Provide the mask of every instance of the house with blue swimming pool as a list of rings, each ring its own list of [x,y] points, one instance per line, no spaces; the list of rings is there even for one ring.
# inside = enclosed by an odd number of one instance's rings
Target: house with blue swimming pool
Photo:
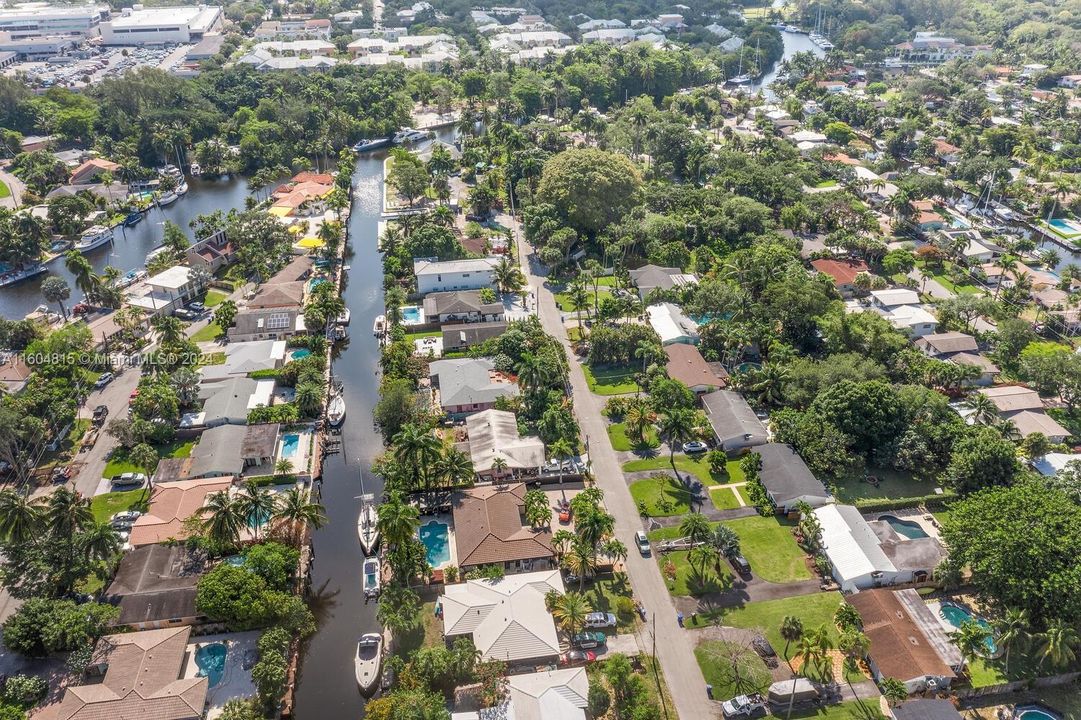
[[[458,567],[463,574],[473,569],[488,565],[500,566],[507,574],[551,569],[555,563],[551,529],[547,526],[533,527],[525,518],[525,484],[517,483],[512,485],[496,485],[480,486],[456,492],[452,500],[454,538]]]
[[[163,483],[194,479],[223,477],[232,479],[244,475],[273,475],[275,461],[279,454],[280,425],[276,423],[251,425],[221,425],[204,431],[187,458],[167,458],[160,461],[154,476],[155,483]]]

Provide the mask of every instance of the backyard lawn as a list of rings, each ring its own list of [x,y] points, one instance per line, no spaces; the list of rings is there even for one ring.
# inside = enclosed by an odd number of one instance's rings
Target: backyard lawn
[[[710,490],[710,497],[715,507],[721,510],[735,509],[741,507],[733,488],[726,487]]]
[[[422,602],[420,617],[420,621],[417,626],[412,629],[403,632],[398,643],[398,655],[406,657],[414,651],[423,647],[431,647],[442,644],[442,622],[435,614],[435,601]]]
[[[634,393],[639,389],[634,379],[637,370],[629,366],[620,366],[600,368],[595,368],[587,364],[583,364],[582,368],[590,390],[599,395],[612,395]]]
[[[116,513],[134,508],[139,504],[144,494],[143,488],[130,491],[105,493],[93,497],[91,501],[91,508],[96,522],[106,522]]]
[[[811,579],[812,575],[805,562],[805,555],[796,542],[790,531],[793,524],[773,517],[752,516],[724,522],[740,537],[741,554],[749,561],[754,574],[769,582],[778,583],[794,582]]]
[[[210,322],[204,327],[193,334],[190,339],[195,342],[203,342],[215,340],[223,333],[222,328],[215,322]]]
[[[661,517],[685,514],[690,511],[690,506],[692,495],[676,480],[670,476],[665,475],[657,477],[639,480],[632,483],[629,488],[638,508],[644,507],[646,513],[652,517]]]
[[[617,451],[630,451],[636,448],[634,441],[626,434],[626,425],[623,423],[615,423],[608,426],[607,431],[612,444],[613,449]],[[648,427],[645,433],[645,440],[644,447],[649,448],[655,448],[659,446],[659,441],[657,437],[656,430],[652,427]]]
[[[208,308],[212,308],[218,305],[228,297],[228,293],[212,289],[207,291],[203,303]]]
[[[838,502],[857,504],[859,500],[874,500],[888,498],[897,498],[920,497],[932,494],[936,485],[932,482],[915,479],[910,474],[889,469],[868,468],[867,475],[876,477],[878,481],[877,486],[865,481],[848,481],[834,485],[835,494]]]
[[[6,183],[0,180],[0,198],[6,198],[10,196],[10,190]]]
[[[708,640],[699,644],[695,649],[695,656],[707,683],[712,686],[714,698],[723,701],[741,694],[765,693],[772,681],[771,674],[762,660],[752,648],[718,640]]]
[[[734,479],[729,473],[713,474],[708,463],[704,458],[694,458],[678,453],[675,458],[676,467],[680,472],[692,474],[706,486],[742,481],[742,474],[739,481]],[[623,465],[624,472],[632,472],[654,470],[671,470],[672,466],[668,454],[663,454],[656,457],[631,461]],[[729,467],[730,471],[733,464],[730,461]]]
[[[617,632],[633,632],[635,628],[638,617],[633,607],[632,590],[626,575],[621,574],[598,578],[592,581],[587,581],[582,594],[587,598],[592,611],[601,612],[609,612],[615,614],[617,619]],[[577,592],[577,585],[571,582],[566,589]],[[626,598],[627,603],[620,603],[620,598]],[[624,605],[622,613],[620,609],[620,604]]]
[[[127,472],[145,472],[144,468],[139,467],[128,461],[126,449],[118,447],[113,452],[105,468],[103,476],[107,478],[119,474]],[[161,459],[168,458],[184,458],[190,456],[191,451],[195,444],[195,440],[190,441],[178,441],[154,447]]]
[[[676,551],[663,554],[655,550],[654,553],[670,593],[675,596],[700,596],[705,594],[723,591],[731,585],[732,579],[727,563],[719,557],[717,563],[707,563],[702,573],[697,567],[692,567],[689,558],[689,551]],[[682,537],[678,527],[668,527],[649,532],[649,539],[654,542]],[[670,560],[675,569],[675,578],[665,573],[666,562]]]

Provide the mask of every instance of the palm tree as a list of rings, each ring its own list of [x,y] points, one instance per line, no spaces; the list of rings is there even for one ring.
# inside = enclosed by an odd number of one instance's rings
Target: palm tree
[[[432,465],[440,456],[442,448],[440,441],[427,428],[412,424],[408,424],[393,438],[394,454],[397,460],[412,468],[413,476],[418,481],[423,479],[426,490]],[[423,488],[415,487],[412,490],[418,490]]]
[[[687,514],[681,522],[679,528],[681,535],[694,544],[706,542],[712,534],[713,530],[709,523],[708,519],[702,514],[697,512],[692,512]]]
[[[97,295],[97,277],[93,272],[93,267],[87,259],[78,250],[70,250],[65,255],[64,261],[65,267],[74,277],[76,286],[86,297],[89,302]]]
[[[549,444],[548,449],[549,456],[557,462],[559,467],[558,477],[558,481],[563,498],[565,499],[565,493],[563,490],[563,471],[564,461],[574,455],[574,450],[567,439],[563,438],[560,438]]]
[[[508,467],[506,459],[500,456],[493,459],[491,466],[493,476],[497,478],[502,477]]]
[[[0,538],[6,542],[23,543],[41,534],[42,509],[39,501],[31,499],[28,495],[12,489],[0,490]]]
[[[1048,623],[1047,629],[1039,634],[1040,642],[1037,651],[1041,658],[1040,665],[1049,660],[1053,666],[1057,668],[1067,666],[1076,660],[1076,649],[1081,643],[1081,638],[1074,627],[1062,620],[1057,619]]]
[[[792,642],[797,642],[802,638],[803,632],[803,628],[802,621],[797,616],[785,616],[782,621],[780,629],[781,638],[785,640],[785,646],[783,652],[783,656],[791,672],[792,668],[789,656],[789,649]]]
[[[853,695],[856,696],[861,708],[863,708],[862,701],[854,691],[851,678],[853,674],[860,672],[859,663],[869,650],[870,644],[869,638],[861,632],[853,630],[847,630],[841,636],[838,643],[838,647],[845,657],[845,671],[846,681]]]
[[[789,372],[787,368],[777,363],[768,362],[759,369],[753,372],[749,387],[756,395],[759,402],[768,405],[777,405],[782,402],[784,387],[789,378]]]
[[[688,561],[697,576],[701,577],[704,573],[706,565],[712,560],[716,560],[716,555],[712,548],[704,544],[693,547],[688,554]]]
[[[95,523],[89,500],[78,493],[66,487],[61,487],[47,498],[45,506],[44,518],[51,535],[60,538],[72,538]]]
[[[535,391],[550,384],[553,380],[551,371],[542,358],[531,353],[524,353],[519,361],[517,368],[519,386],[528,393]]]
[[[586,615],[593,610],[586,597],[578,593],[564,593],[556,599],[552,608],[552,614],[561,628],[569,635],[573,636],[584,622]]]
[[[506,293],[513,293],[518,291],[525,282],[520,269],[508,256],[502,256],[493,271],[493,277],[500,291]]]
[[[474,475],[474,469],[471,459],[464,453],[453,448],[445,451],[433,464],[433,474],[442,487],[451,487],[472,482]]]
[[[616,538],[609,538],[601,544],[601,552],[615,564],[625,562],[628,555],[628,550],[625,543]]]
[[[299,544],[300,535],[304,526],[309,525],[315,529],[322,527],[326,524],[327,520],[323,506],[310,500],[308,496],[297,487],[293,487],[287,492],[279,497],[274,514],[275,521],[288,524],[290,531],[290,537],[294,545]]]
[[[659,434],[669,446],[670,454],[670,464],[677,477],[681,477],[675,465],[674,457],[677,447],[681,447],[684,442],[692,439],[694,432],[694,416],[691,410],[684,408],[672,408],[660,418],[658,425]]]
[[[573,574],[578,576],[579,593],[583,590],[585,576],[591,574],[596,568],[593,549],[580,535],[572,544],[569,551],[563,557],[563,563]]]
[[[972,416],[974,423],[982,425],[990,425],[999,419],[998,408],[990,397],[977,391],[970,394],[964,401],[964,405],[973,411]]]
[[[962,657],[964,664],[968,665],[974,659],[984,654],[987,648],[986,644],[989,632],[980,624],[973,620],[968,620],[963,622],[959,630],[949,634],[950,639],[958,649]]]
[[[582,320],[582,311],[587,310],[591,305],[588,292],[584,285],[576,282],[569,288],[568,299],[572,309],[575,311],[577,318],[577,325],[581,338],[584,331],[584,326]]]
[[[631,439],[641,446],[645,441],[645,430],[657,421],[657,415],[645,402],[637,401],[628,408],[624,419],[626,428],[630,435]]]
[[[231,546],[237,544],[242,530],[247,526],[248,518],[241,505],[239,500],[233,497],[230,491],[226,490],[210,494],[205,505],[200,508],[196,514],[202,518],[202,529],[212,541],[223,546]]]
[[[640,341],[636,347],[634,353],[635,358],[642,360],[642,372],[646,373],[650,364],[659,362],[665,357],[665,353],[657,343],[648,341]]]
[[[709,542],[717,552],[726,557],[731,557],[740,553],[740,540],[738,534],[729,527],[723,524],[718,524],[714,530]]]
[[[253,528],[255,539],[258,540],[260,530],[272,517],[277,505],[276,497],[268,488],[259,486],[254,481],[250,480],[245,483],[237,494],[237,499],[240,510]]]
[[[64,302],[70,298],[71,290],[66,281],[62,278],[55,276],[50,276],[43,281],[41,287],[42,296],[48,302],[57,304],[61,310],[63,318],[66,322],[68,316]]]
[[[1028,612],[1024,609],[1008,609],[1005,614],[994,623],[995,632],[997,636],[995,642],[998,647],[1004,649],[1004,673],[1009,676],[1010,652],[1015,645],[1023,651],[1030,638],[1029,632],[1030,624]]]
[[[178,319],[172,316],[160,316],[153,319],[151,323],[154,328],[159,334],[159,341],[162,346],[174,345],[180,342],[184,339],[183,327]]]
[[[86,560],[90,562],[97,562],[109,560],[119,552],[121,547],[121,540],[115,529],[107,522],[94,522],[85,532],[78,536],[80,545]]]
[[[415,535],[419,526],[419,510],[411,504],[407,503],[401,492],[391,492],[378,507],[378,517],[377,526],[385,542],[390,548],[407,541]]]

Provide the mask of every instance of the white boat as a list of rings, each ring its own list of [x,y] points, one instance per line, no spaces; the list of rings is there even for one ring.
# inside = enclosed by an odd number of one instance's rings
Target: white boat
[[[385,333],[386,325],[386,315],[380,315],[375,318],[373,326],[373,334],[377,337],[381,337]]]
[[[375,139],[365,139],[360,141],[353,146],[353,150],[358,153],[370,151],[386,147],[390,145],[392,141],[390,138],[377,138]]]
[[[189,189],[188,185],[186,181],[182,181],[177,187],[174,192],[178,197],[186,194]]]
[[[369,557],[364,559],[363,568],[363,591],[366,598],[376,598],[380,593],[380,563],[378,559],[374,557]]]
[[[335,319],[335,322],[340,325],[349,325],[351,317],[351,313],[349,308],[345,308],[341,314]]]
[[[740,86],[744,85],[749,84],[752,80],[750,76],[745,74],[741,74],[728,79],[728,84],[733,85]]]
[[[174,192],[171,191],[164,194],[159,197],[158,202],[159,206],[166,206],[170,205],[174,203],[178,200],[179,196]]]
[[[0,287],[6,287],[47,272],[47,267],[43,264],[36,264],[25,267],[21,267],[17,269],[9,269],[0,273]]]
[[[365,555],[373,555],[378,546],[380,534],[378,528],[378,515],[374,500],[374,496],[370,494],[361,494],[362,506],[358,519],[357,527],[358,537]]]
[[[355,673],[358,686],[362,693],[370,693],[376,686],[380,677],[380,673],[382,650],[382,635],[375,633],[367,633],[362,635],[358,643],[355,659]]]
[[[410,128],[404,128],[394,135],[392,141],[395,144],[413,144],[430,138],[430,134],[426,131],[417,130]]]
[[[819,42],[819,46],[824,50],[831,50],[835,48],[834,44],[827,40],[823,39],[823,40]]]
[[[197,177],[201,176],[202,172],[201,166],[198,163],[194,162],[189,166],[190,173],[193,177]]]
[[[83,232],[80,238],[74,244],[72,248],[80,252],[87,252],[113,241],[113,232],[111,228],[96,225]]]
[[[785,31],[792,33],[801,34],[806,34],[806,31],[799,27],[791,24],[785,27]]]
[[[327,412],[327,417],[328,423],[333,427],[339,427],[344,420],[346,412],[346,405],[343,395],[336,395],[329,401]]]

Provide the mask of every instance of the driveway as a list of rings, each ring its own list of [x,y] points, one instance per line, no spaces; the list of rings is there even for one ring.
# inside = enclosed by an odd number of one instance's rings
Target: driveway
[[[607,438],[606,423],[601,411],[603,401],[590,394],[583,372],[573,353],[552,293],[545,285],[545,271],[512,219],[502,214],[497,220],[506,227],[514,228],[519,258],[531,289],[535,294],[540,319],[545,331],[562,342],[570,359],[570,380],[575,411],[588,452],[597,486],[604,490],[604,502],[615,519],[615,535],[630,548],[634,548],[634,532],[643,529],[636,506],[623,477],[618,459]],[[640,647],[653,647],[656,634],[657,656],[675,706],[675,715],[682,718],[708,718],[720,716],[719,705],[707,699],[704,679],[693,653],[693,641],[688,632],[676,624],[676,611],[655,561],[632,550],[625,564],[636,596],[645,606],[648,618],[639,635]]]
[[[12,210],[16,209],[20,206],[20,201],[25,191],[25,184],[18,178],[12,174],[4,167],[0,167],[0,179],[8,188],[10,193],[7,197],[0,198],[0,208],[4,208]]]

